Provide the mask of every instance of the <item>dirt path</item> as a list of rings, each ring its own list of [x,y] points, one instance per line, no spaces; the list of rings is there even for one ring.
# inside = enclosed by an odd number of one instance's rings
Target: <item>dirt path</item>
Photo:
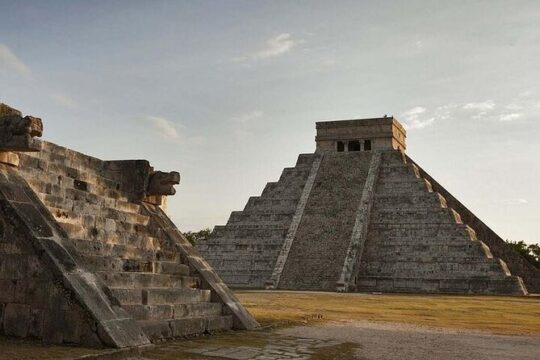
[[[358,345],[356,352],[359,359],[382,359],[389,360],[394,359],[405,360],[412,359],[416,360],[453,359],[467,359],[482,360],[511,359],[536,360],[540,359],[540,336],[517,336],[495,335],[489,333],[466,330],[454,330],[434,328],[396,323],[382,323],[363,321],[341,321],[312,326],[303,326],[280,330],[279,333],[286,336],[294,336],[306,338],[330,340],[352,343]]]

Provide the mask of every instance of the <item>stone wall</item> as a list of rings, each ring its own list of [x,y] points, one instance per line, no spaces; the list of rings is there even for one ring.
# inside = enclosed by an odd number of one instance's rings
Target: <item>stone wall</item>
[[[71,292],[67,291],[62,284],[62,279],[57,276],[49,270],[45,259],[33,247],[30,235],[25,232],[24,228],[10,212],[5,203],[0,205],[0,334],[10,336],[39,339],[46,343],[64,343],[91,346],[100,346],[102,342],[97,333],[97,324],[89,313],[80,306],[78,301]]]

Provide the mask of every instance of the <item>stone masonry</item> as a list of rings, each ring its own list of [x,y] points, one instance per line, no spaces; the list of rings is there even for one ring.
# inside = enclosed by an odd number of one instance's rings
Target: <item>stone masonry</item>
[[[230,329],[251,329],[258,325],[209,265],[189,243],[160,207],[165,197],[175,193],[174,185],[180,182],[180,174],[155,171],[146,160],[104,161],[36,138],[42,135],[43,126],[40,119],[28,116],[0,103],[0,335],[39,339],[46,343],[66,343],[93,346],[127,347],[145,345],[156,341]]]
[[[406,131],[394,117],[380,118],[323,122],[317,123],[316,153],[300,155],[296,167],[285,169],[278,182],[268,183],[260,197],[251,197],[243,211],[233,212],[226,226],[216,226],[209,240],[198,244],[198,249],[231,287],[308,290],[430,293],[517,294],[540,291],[540,272],[514,251],[500,238],[406,155]]]

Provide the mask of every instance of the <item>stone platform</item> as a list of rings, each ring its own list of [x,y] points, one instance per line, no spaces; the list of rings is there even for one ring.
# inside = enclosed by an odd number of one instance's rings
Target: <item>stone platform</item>
[[[180,182],[180,174],[155,171],[146,160],[105,161],[35,138],[41,136],[43,126],[40,119],[22,116],[20,112],[0,104],[0,173],[0,333],[9,336],[40,339],[47,343],[65,343],[89,346],[132,347],[169,339],[231,329],[252,329],[258,325],[211,267],[189,243],[160,207],[164,197],[175,193],[174,186]]]

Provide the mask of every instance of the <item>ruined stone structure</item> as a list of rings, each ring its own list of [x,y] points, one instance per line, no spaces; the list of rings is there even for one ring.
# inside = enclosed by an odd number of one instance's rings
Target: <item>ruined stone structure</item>
[[[173,186],[179,183],[180,175],[175,172],[167,173],[156,171],[144,160],[105,161],[35,138],[41,136],[43,127],[40,119],[22,116],[20,112],[0,103],[0,334],[25,338],[36,338],[48,343],[68,343],[95,346],[127,347],[144,345],[155,341],[228,329],[249,329],[258,325],[207,263],[189,243],[160,207],[164,196],[176,193]]]
[[[406,155],[406,131],[393,117],[370,119],[322,122],[317,123],[316,153],[300,155],[295,167],[285,169],[278,181],[268,183],[260,196],[250,198],[243,211],[233,211],[226,226],[216,226],[209,240],[196,246],[230,287],[310,290],[498,294],[525,294],[529,291],[540,292],[540,273],[447,191]]]

